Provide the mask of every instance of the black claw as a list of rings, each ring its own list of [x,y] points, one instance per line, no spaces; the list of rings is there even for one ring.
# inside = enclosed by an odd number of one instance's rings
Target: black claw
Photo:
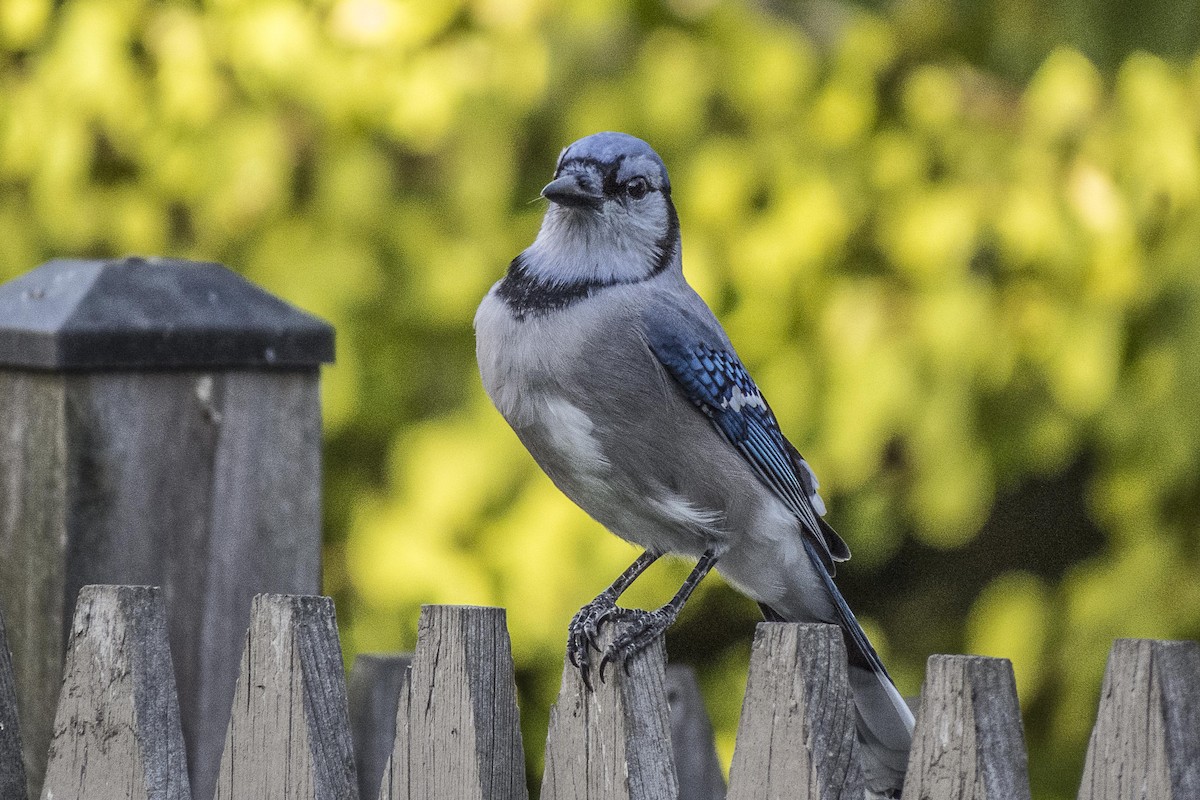
[[[580,670],[582,679],[588,690],[592,690],[591,676],[593,667],[591,650],[603,654],[597,671],[602,684],[606,682],[608,665],[620,663],[625,674],[630,675],[630,662],[633,657],[665,632],[674,620],[675,615],[673,607],[650,611],[617,608],[614,600],[602,595],[582,608],[574,617],[569,627],[568,648],[568,659],[574,667]],[[610,622],[617,627],[617,632],[610,644],[602,650],[598,642],[599,633],[603,625]]]
[[[592,687],[590,679],[592,664],[591,651],[602,652],[598,642],[600,629],[611,618],[620,614],[622,610],[616,606],[615,599],[605,593],[581,608],[571,621],[568,631],[568,659],[573,667],[580,670],[584,684],[590,691]],[[605,677],[601,671],[601,681]]]
[[[613,659],[611,653],[605,653],[601,661],[599,668],[599,674],[601,683],[605,683],[605,672],[609,664]]]

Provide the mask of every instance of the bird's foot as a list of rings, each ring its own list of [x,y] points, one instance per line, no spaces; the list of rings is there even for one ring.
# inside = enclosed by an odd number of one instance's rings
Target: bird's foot
[[[678,612],[669,604],[653,611],[637,609],[617,609],[611,615],[617,628],[615,636],[605,649],[599,668],[599,674],[602,682],[609,663],[621,664],[628,675],[629,660],[663,634],[674,622]]]
[[[604,648],[599,670],[602,682],[608,663],[622,663],[628,675],[629,659],[664,634],[667,628],[674,623],[684,604],[702,578],[711,570],[718,557],[714,550],[706,551],[674,597],[662,607],[652,611],[616,607],[616,599],[634,579],[660,556],[649,551],[641,555],[611,587],[581,609],[569,624],[568,656],[572,664],[579,669],[585,686],[590,690],[591,649],[602,652],[598,642],[600,627],[607,621],[613,621],[617,628],[611,641]]]
[[[622,612],[616,605],[616,599],[605,593],[583,606],[572,619],[568,627],[568,637],[567,654],[572,665],[579,669],[585,685],[590,690],[591,649],[601,653],[598,641],[600,628],[604,622]]]

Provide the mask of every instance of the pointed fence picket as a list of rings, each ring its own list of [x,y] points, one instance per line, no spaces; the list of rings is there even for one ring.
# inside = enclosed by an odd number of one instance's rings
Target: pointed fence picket
[[[561,691],[550,715],[541,800],[673,800],[679,795],[671,744],[663,643],[660,638],[626,664],[627,669],[609,667],[606,680],[594,674],[590,691],[576,668],[565,662]],[[602,650],[610,642],[610,631],[599,640]]]
[[[215,797],[301,800],[528,800],[510,645],[502,608],[429,606],[422,611],[415,655],[367,658],[354,668],[349,702],[332,602],[319,596],[259,595],[253,603]],[[42,800],[199,800],[190,794],[162,593],[152,587],[92,586],[81,590],[72,622]],[[589,690],[568,664],[548,732],[541,800],[716,800],[726,795],[707,720],[691,671],[665,667],[663,647],[654,645]],[[840,633],[831,626],[763,623],[756,634],[728,798],[858,798],[864,795]],[[1119,640],[1112,649],[1079,800],[1178,800],[1200,797],[1200,646],[1192,642]],[[991,800],[1029,798],[1025,748],[1011,666],[1006,660],[968,656],[932,656],[920,701],[904,797],[914,800]],[[0,798],[26,800],[10,658],[0,618]],[[366,763],[374,776],[363,784],[356,773]]]
[[[324,597],[276,595],[255,596],[216,787],[215,800],[290,800],[294,798],[355,798],[357,790],[342,658],[331,599]]]
[[[738,741],[730,771],[729,800],[758,800],[762,798],[809,797],[825,800],[856,800],[864,796],[863,775],[857,756],[858,743],[854,731],[854,709],[845,669],[845,652],[840,631],[833,626],[762,623],[755,638],[738,735]]]
[[[418,626],[418,642],[405,692],[401,692],[396,711],[395,741],[379,795],[380,800],[519,800],[527,798],[523,749],[518,716],[512,657],[503,608],[427,606],[422,611]]]
[[[951,656],[935,655],[929,659],[926,677],[922,692],[906,784],[911,797],[969,797],[978,800],[1027,800],[1030,796],[1023,734],[1013,672],[1008,660],[973,656]]]
[[[88,586],[80,590],[70,631],[62,684],[48,755],[42,798],[124,797],[151,800],[190,800],[190,790],[186,771],[185,752],[161,593],[157,588]]]

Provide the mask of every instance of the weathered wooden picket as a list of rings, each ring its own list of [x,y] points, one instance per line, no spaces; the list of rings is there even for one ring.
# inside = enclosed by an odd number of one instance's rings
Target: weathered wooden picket
[[[320,584],[320,468],[319,365],[332,359],[333,330],[216,265],[134,258],[121,261],[54,261],[0,287],[0,800],[348,799],[499,800],[528,797],[509,641],[502,609],[436,606],[424,609],[413,656],[360,656],[346,685],[332,602],[314,595]],[[567,666],[547,734],[541,796],[546,800],[754,800],[864,797],[841,639],[831,626],[762,624],[756,633],[728,792],[714,753],[711,728],[688,668],[665,665],[662,646],[651,647],[590,692]],[[1120,640],[1112,648],[1079,800],[1200,799],[1200,646],[1194,643]],[[929,661],[905,791],[906,800],[1019,800],[1030,797],[1023,737],[1011,666],[1002,659],[935,655]]]
[[[502,608],[435,606],[424,608],[412,661],[369,659],[364,686],[378,698],[367,716],[350,714],[332,602],[315,596],[263,595],[255,597],[216,785],[216,800],[347,800],[525,800],[528,796],[510,647]],[[545,747],[541,800],[687,800],[864,797],[841,636],[830,626],[762,623],[756,636],[727,796],[702,706],[686,672],[668,680],[661,644],[651,648],[590,692],[567,664]],[[43,800],[188,800],[190,791],[161,590],[152,587],[90,586],[82,589],[74,616],[42,793]],[[1194,643],[1119,640],[1112,650],[1079,800],[1200,798],[1200,648]],[[1025,750],[1012,671],[1004,659],[963,656],[933,656],[922,693],[905,797],[914,800],[1017,800],[1029,797]],[[0,622],[0,795],[6,800],[26,798],[9,660]],[[380,753],[368,777],[355,768]],[[391,716],[392,727],[365,720]]]

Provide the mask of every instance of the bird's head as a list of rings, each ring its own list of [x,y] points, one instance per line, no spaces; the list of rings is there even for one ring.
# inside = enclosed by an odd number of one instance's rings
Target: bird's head
[[[561,151],[553,179],[540,193],[550,202],[543,224],[529,255],[541,262],[538,266],[545,277],[563,282],[590,281],[602,282],[635,280],[679,264],[678,220],[670,195],[670,183],[663,161],[646,142],[624,133],[602,132],[580,139]]]

